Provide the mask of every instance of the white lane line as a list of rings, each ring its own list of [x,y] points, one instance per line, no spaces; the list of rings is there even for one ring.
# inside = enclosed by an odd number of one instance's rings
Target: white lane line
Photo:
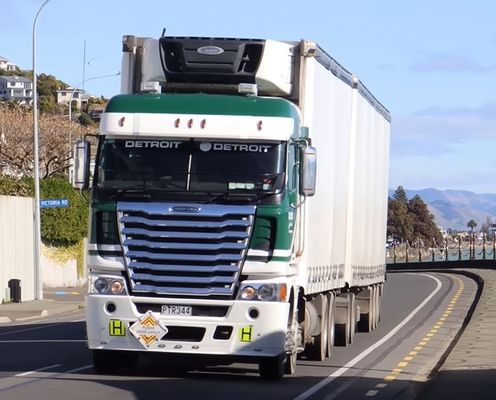
[[[78,368],[72,369],[62,373],[60,374],[68,374],[75,373],[92,368],[93,368],[93,364],[89,364]]]
[[[351,368],[387,341],[393,336],[417,314],[435,295],[442,287],[441,281],[435,277],[427,274],[415,274],[418,275],[422,275],[430,278],[436,281],[437,286],[430,295],[399,324],[380,340],[362,352],[346,364],[312,387],[295,398],[293,400],[303,400],[308,398],[319,390],[345,373]]]
[[[37,377],[32,377],[28,380],[18,383],[6,387],[0,388],[0,393],[10,391],[22,387],[45,381],[59,377],[63,375],[69,374],[76,373],[83,370],[89,369],[94,366],[90,364],[84,366],[69,370],[61,372],[53,373],[49,373],[45,376]],[[17,377],[28,376],[41,371],[58,366],[61,366],[61,364],[56,364],[51,366],[38,369],[39,370],[31,371],[15,375]]]
[[[50,369],[56,368],[62,365],[60,364],[55,364],[48,366],[44,367],[31,371],[20,373],[13,375],[16,377],[22,377],[27,376],[32,374]]]
[[[38,330],[42,329],[53,328],[53,327],[65,324],[67,323],[54,323],[56,324],[51,324],[34,327],[22,329],[0,333],[0,336],[7,336],[13,334],[25,332]]]
[[[364,395],[367,397],[371,397],[375,396],[380,392],[377,390],[370,390]]]
[[[11,344],[18,343],[25,343],[23,344],[30,343],[82,343],[86,343],[86,340],[82,339],[77,340],[77,339],[72,340],[72,339],[63,340],[65,339],[57,340],[34,339],[30,340],[18,340],[12,339],[14,340],[0,340],[0,344],[4,344],[7,343]]]

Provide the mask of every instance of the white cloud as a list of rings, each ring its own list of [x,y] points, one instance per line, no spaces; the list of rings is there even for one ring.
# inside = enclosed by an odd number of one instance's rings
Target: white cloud
[[[496,69],[496,65],[484,65],[474,59],[467,56],[443,53],[434,53],[425,56],[425,58],[416,62],[412,65],[412,69],[417,72],[460,72],[483,73],[494,72]]]
[[[392,156],[427,155],[449,153],[453,151],[455,145],[481,140],[494,139],[496,135],[496,102],[486,104],[477,108],[446,108],[436,107],[419,111],[412,115],[393,119],[392,128]]]

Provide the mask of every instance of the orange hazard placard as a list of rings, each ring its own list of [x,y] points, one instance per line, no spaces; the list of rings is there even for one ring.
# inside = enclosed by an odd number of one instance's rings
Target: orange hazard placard
[[[155,342],[161,339],[168,331],[168,330],[154,315],[152,311],[148,311],[143,315],[135,322],[130,326],[129,330],[134,337],[139,340],[142,345],[147,348]]]

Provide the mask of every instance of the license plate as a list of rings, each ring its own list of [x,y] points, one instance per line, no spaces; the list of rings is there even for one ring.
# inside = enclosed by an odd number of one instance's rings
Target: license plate
[[[191,316],[192,314],[192,307],[190,306],[174,305],[163,305],[162,308],[162,315],[168,315],[187,316]]]

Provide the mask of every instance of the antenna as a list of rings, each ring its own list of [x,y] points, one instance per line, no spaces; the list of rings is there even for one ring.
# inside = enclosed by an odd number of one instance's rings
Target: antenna
[[[164,37],[165,36],[166,28],[164,27],[162,32],[161,37]]]

